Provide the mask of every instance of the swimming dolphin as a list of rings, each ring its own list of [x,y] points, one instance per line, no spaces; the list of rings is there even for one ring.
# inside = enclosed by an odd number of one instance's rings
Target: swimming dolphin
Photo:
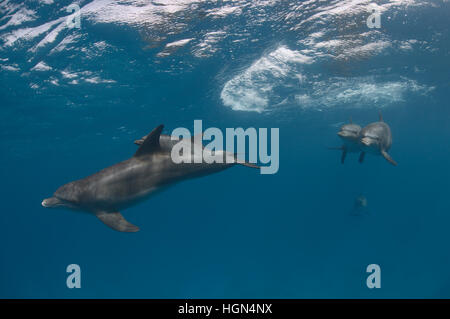
[[[58,188],[52,197],[43,200],[42,206],[52,208],[58,208],[62,207],[77,210],[86,211],[95,215],[104,223],[115,230],[122,232],[138,232],[139,228],[125,220],[120,211],[146,199],[157,191],[177,182],[187,179],[206,175],[221,171],[237,164],[258,168],[258,166],[242,161],[232,161],[220,163],[207,163],[203,160],[199,163],[176,163],[172,160],[171,153],[173,146],[179,143],[209,152],[209,150],[205,150],[202,145],[194,145],[193,140],[174,140],[168,135],[160,136],[164,125],[160,125],[147,135],[134,155],[129,159],[104,169],[88,177],[64,185]],[[221,150],[214,153],[227,158],[236,160],[236,155]]]
[[[353,208],[351,212],[351,215],[359,215],[368,214],[368,210],[367,205],[368,204],[367,199],[363,194],[361,194],[355,199]]]
[[[337,134],[344,142],[341,147],[335,147],[330,149],[338,150],[342,150],[341,163],[343,164],[345,160],[347,153],[352,152],[352,153],[356,152],[360,152],[360,146],[358,142],[359,134],[361,130],[360,126],[356,124],[353,124],[351,117],[350,119],[350,123],[342,126]]]
[[[358,207],[367,207],[367,198],[363,195],[362,194],[358,196],[355,200],[355,206]]]
[[[368,152],[379,155],[383,156],[388,162],[397,167],[397,164],[390,156],[387,152],[390,148],[392,144],[392,136],[391,131],[389,125],[384,122],[381,113],[380,113],[378,122],[375,122],[368,125],[361,130],[359,140],[361,147],[362,152],[361,152],[359,160],[360,164],[364,161],[365,153]]]

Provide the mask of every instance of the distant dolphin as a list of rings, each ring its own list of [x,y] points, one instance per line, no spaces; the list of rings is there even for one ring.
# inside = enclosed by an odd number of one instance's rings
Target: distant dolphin
[[[187,144],[193,148],[200,147],[190,140],[172,140],[170,136],[161,135],[164,125],[160,125],[145,137],[136,153],[129,159],[104,169],[86,178],[68,183],[58,188],[52,197],[43,200],[42,206],[56,208],[61,207],[89,212],[95,215],[104,223],[115,230],[123,232],[138,232],[139,228],[125,220],[119,211],[127,208],[147,198],[157,191],[174,183],[187,179],[211,174],[228,168],[236,164],[236,162],[212,163],[174,163],[171,157],[172,147],[179,142]],[[216,151],[215,154],[220,154],[226,158],[231,157],[236,161],[236,155],[223,151]],[[237,162],[243,165],[258,168],[258,166],[245,162]],[[203,151],[210,152],[202,147]]]
[[[392,136],[390,128],[383,120],[381,113],[380,112],[379,118],[379,122],[375,122],[368,125],[362,129],[360,135],[359,139],[362,151],[360,155],[359,162],[361,163],[364,161],[365,153],[368,152],[379,155],[381,155],[390,163],[395,166],[397,166],[397,164],[390,156],[387,152],[390,148],[392,144]]]
[[[353,124],[351,117],[349,123],[351,124],[346,124],[341,126],[339,132],[336,134],[343,140],[344,144],[340,147],[328,148],[331,149],[338,150],[342,150],[341,163],[343,164],[345,160],[347,153],[351,152],[352,153],[356,152],[360,152],[360,146],[358,142],[359,135],[361,130],[360,126],[356,124]]]
[[[359,215],[368,214],[367,202],[367,198],[362,194],[361,194],[355,199],[353,208],[351,214],[352,215]]]

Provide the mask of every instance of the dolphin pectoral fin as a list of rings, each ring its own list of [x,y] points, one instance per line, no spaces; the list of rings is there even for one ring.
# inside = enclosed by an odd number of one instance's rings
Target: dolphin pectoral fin
[[[148,154],[160,149],[160,141],[159,143],[161,133],[163,129],[164,125],[159,125],[159,126],[155,128],[152,132],[148,134],[142,144],[138,149],[135,154],[134,157],[138,157],[143,155]]]
[[[395,166],[399,165],[390,157],[390,156],[386,151],[382,150],[381,153],[384,158],[390,163]]]
[[[140,230],[139,227],[136,226],[132,224],[125,220],[125,219],[121,214],[120,212],[115,212],[111,213],[105,212],[98,212],[100,213],[96,213],[96,216],[105,224],[115,230],[121,232],[136,232]]]
[[[341,162],[343,165],[347,154],[347,150],[348,149],[344,148],[342,149]]]
[[[364,161],[365,156],[365,152],[361,152],[360,155],[359,159],[359,163],[363,163]]]

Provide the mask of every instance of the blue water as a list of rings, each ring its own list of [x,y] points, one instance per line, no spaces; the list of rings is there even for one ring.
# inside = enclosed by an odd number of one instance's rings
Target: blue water
[[[368,2],[337,1],[237,1],[81,1],[81,29],[63,27],[69,1],[4,1],[0,1],[0,128],[1,166],[0,298],[450,298],[450,196],[449,66],[449,1],[376,1],[382,10],[380,29],[367,29]],[[131,234],[115,232],[90,215],[72,211],[44,209],[40,203],[60,186],[128,158],[137,150],[133,142],[163,122],[166,135],[179,126],[191,129],[196,118],[202,120],[204,127],[280,128],[280,170],[271,176],[246,167],[235,167],[213,175],[180,183],[121,213],[142,230]],[[394,142],[390,154],[400,164],[395,168],[380,157],[368,155],[362,166],[355,155],[350,153],[342,166],[339,153],[326,148],[341,145],[335,132],[350,117],[362,126],[377,120],[379,109],[392,130]],[[66,268],[70,263],[81,266],[81,289],[68,289]],[[381,289],[368,289],[366,268],[370,263],[381,266]],[[354,201],[362,193],[368,200],[367,214],[352,216]]]

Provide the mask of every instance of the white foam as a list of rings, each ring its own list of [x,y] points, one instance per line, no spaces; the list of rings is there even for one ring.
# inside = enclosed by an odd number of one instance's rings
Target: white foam
[[[66,36],[63,40],[59,42],[59,44],[54,47],[50,52],[49,54],[53,54],[57,52],[60,52],[66,50],[68,45],[74,43],[78,38],[79,40],[80,36],[79,34],[73,34]]]
[[[17,64],[12,64],[14,65],[0,65],[0,67],[1,69],[6,71],[15,72],[20,71],[20,69]]]
[[[31,40],[47,32],[55,25],[62,22],[64,18],[59,19],[45,23],[36,27],[26,28],[15,30],[1,37],[5,42],[4,46],[11,46],[15,44],[18,40],[27,41]]]
[[[385,41],[380,40],[380,41],[371,42],[366,44],[360,45],[350,46],[352,45],[347,45],[335,56],[338,58],[343,58],[347,59],[352,57],[365,56],[373,56],[382,53],[386,49],[392,46],[391,42]]]
[[[38,63],[30,70],[33,71],[49,71],[53,69],[44,62],[42,61]]]
[[[241,13],[243,11],[242,10],[239,6],[233,5],[227,5],[225,6],[216,8],[208,10],[208,16],[220,17],[222,18],[227,16],[231,14],[235,14],[237,15]]]
[[[219,50],[217,49],[219,49],[217,45],[220,41],[224,39],[227,34],[225,31],[213,31],[205,34],[202,41],[196,45],[196,46],[193,51],[194,56],[198,57],[198,58],[211,56],[213,54]]]
[[[343,78],[333,78],[317,82],[313,84],[309,94],[305,93],[296,95],[295,97],[299,107],[306,109],[324,110],[337,107],[342,108],[386,107],[393,104],[406,101],[408,95],[413,93],[426,94],[434,88],[422,85],[411,79],[405,78],[395,81],[384,80],[379,77],[367,76],[365,77]]]
[[[166,44],[165,48],[174,48],[181,47],[185,45],[194,39],[195,38],[187,38],[189,39],[184,39],[176,41]]]
[[[78,77],[78,74],[63,70],[62,72],[61,70],[61,73],[63,77],[64,78],[68,79],[72,79]]]
[[[108,79],[103,79],[97,76],[96,76],[89,78],[85,78],[84,80],[89,83],[93,84],[108,83],[116,83],[116,81]]]
[[[372,76],[338,77],[329,78],[316,73],[310,74],[308,66],[316,61],[312,58],[283,46],[257,60],[250,66],[225,83],[221,93],[221,98],[224,105],[234,110],[259,112],[272,111],[278,108],[288,106],[309,109],[321,110],[338,107],[360,108],[358,107],[386,106],[406,101],[408,93],[426,94],[434,88],[419,83],[414,80],[403,77],[394,81],[382,75]],[[374,42],[367,45],[355,48],[344,54],[359,54],[363,52],[381,51],[390,46],[387,42]]]
[[[107,84],[116,83],[116,81],[111,79],[105,79],[94,73],[90,71],[86,71],[78,72],[70,71],[66,69],[66,70],[61,71],[62,79],[66,81],[70,84],[75,85],[80,83],[80,81],[84,81],[85,83],[96,84]]]
[[[267,110],[269,100],[275,86],[283,85],[286,80],[293,79],[299,82],[299,77],[298,72],[292,73],[292,68],[297,69],[299,65],[312,63],[313,59],[296,51],[291,50],[284,46],[282,46],[277,49],[264,56],[256,61],[248,68],[227,82],[224,86],[221,93],[221,98],[224,104],[234,110],[252,111],[261,112]]]
[[[56,86],[59,86],[59,83],[58,79],[52,78],[50,81],[50,83]]]
[[[66,24],[65,22],[61,22],[50,32],[36,45],[32,48],[30,50],[31,52],[35,52],[40,48],[42,48],[54,42],[61,31],[65,28],[66,28]]]
[[[108,23],[138,25],[156,25],[161,24],[170,29],[170,18],[168,21],[167,16],[184,10],[190,5],[200,1],[194,0],[157,0],[153,1],[141,0],[120,1],[112,0],[94,0],[81,7],[80,13],[81,17],[81,21],[86,20],[91,20],[98,23]],[[67,26],[65,21],[76,13],[69,15],[62,9],[63,16],[52,21],[37,26],[17,29],[0,36],[4,43],[5,48],[15,45],[17,41],[26,42],[30,41],[44,34],[46,35],[41,41],[30,49],[30,52],[34,52],[56,41],[59,35]],[[21,24],[26,21],[30,21],[35,19],[35,12],[23,7],[13,15],[9,22],[1,27],[2,29],[11,26],[16,26]],[[6,8],[8,13],[18,8],[18,5],[8,6],[5,2],[1,5]],[[44,4],[52,4],[53,0],[44,0]]]
[[[94,0],[94,1],[81,8],[81,14],[86,15],[89,19],[93,19],[97,22],[108,23],[117,23],[134,25],[139,24],[152,24],[160,22],[163,22],[162,15],[173,14],[186,9],[190,5],[200,1],[194,0],[153,0],[155,1],[139,0],[123,1],[123,2],[112,0]]]
[[[36,12],[32,10],[25,8],[20,8],[18,11],[13,14],[9,16],[10,18],[7,23],[1,26],[0,25],[0,30],[2,30],[12,26],[18,26],[24,23],[25,22],[32,21],[36,19]]]

